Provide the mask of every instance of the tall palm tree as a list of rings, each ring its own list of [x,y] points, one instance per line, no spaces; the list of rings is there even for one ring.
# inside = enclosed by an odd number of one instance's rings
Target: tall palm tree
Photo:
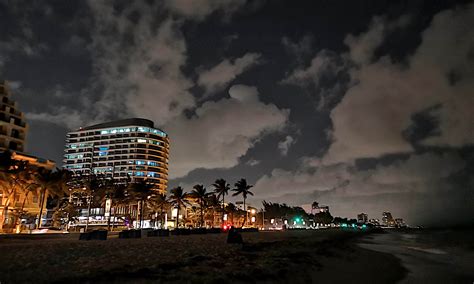
[[[235,187],[233,190],[235,193],[234,192],[233,196],[242,195],[243,199],[243,204],[245,213],[245,217],[244,222],[242,225],[243,227],[248,217],[248,214],[246,208],[246,200],[248,195],[252,195],[253,197],[253,193],[249,189],[253,187],[253,185],[249,185],[246,180],[247,179],[241,178],[240,180],[235,183]]]
[[[231,224],[233,224],[234,219],[234,215],[237,211],[237,207],[232,203],[229,203],[226,208],[227,212],[229,213],[230,217]]]
[[[226,180],[222,179],[218,179],[211,185],[214,187],[214,191],[217,195],[218,198],[222,197],[222,215],[221,220],[223,226],[224,218],[224,213],[225,199],[225,195],[227,195],[229,190],[230,190],[230,184],[227,183]]]
[[[57,197],[61,197],[65,196],[68,192],[68,188],[67,184],[70,176],[70,172],[60,169],[56,169],[56,171],[52,171],[44,168],[40,168],[36,175],[36,181],[38,184],[40,199],[40,209],[37,226],[39,228],[41,225],[43,210],[47,196]]]
[[[217,197],[214,193],[210,193],[205,199],[206,209],[210,209],[209,212],[210,210],[211,227],[214,227],[215,221],[215,216],[216,208],[219,209],[220,207],[220,203]]]
[[[192,196],[197,199],[198,202],[200,207],[200,226],[203,227],[204,223],[204,211],[206,202],[206,198],[208,197],[210,193],[208,193],[206,188],[201,184],[198,184],[194,185],[193,190],[190,194]]]
[[[148,205],[156,214],[159,209],[161,221],[161,228],[163,228],[164,220],[164,212],[165,212],[169,209],[170,205],[170,201],[167,199],[165,194],[163,193],[159,193],[157,194],[153,194],[150,198],[148,204]]]
[[[2,231],[6,220],[9,213],[9,206],[15,202],[15,199],[21,187],[19,186],[23,178],[24,174],[28,169],[28,163],[23,161],[14,160],[12,157],[12,152],[6,151],[0,154],[0,187],[3,192],[3,198],[5,199],[3,211],[1,215],[0,222],[0,231]]]
[[[73,192],[77,192],[81,197],[86,196],[87,204],[87,216],[85,230],[86,231],[88,230],[91,207],[91,205],[94,197],[97,197],[97,192],[101,189],[102,185],[102,180],[100,175],[92,174],[93,173],[86,175],[76,174],[71,182],[71,185],[73,189]],[[48,181],[48,175],[43,175],[45,176],[41,178],[46,182]]]
[[[28,167],[18,175],[17,184],[20,192],[23,193],[23,201],[21,207],[15,215],[15,221],[12,223],[19,227],[21,220],[21,215],[25,215],[24,208],[29,195],[31,193],[33,194],[37,192],[38,185],[35,179],[34,173],[30,167]]]
[[[153,194],[155,193],[154,188],[156,187],[152,184],[148,183],[145,181],[141,181],[134,183],[130,184],[128,194],[129,192],[130,199],[139,203],[140,205],[140,212],[137,211],[137,215],[139,214],[140,216],[139,221],[138,219],[140,228],[144,227],[142,226],[145,204],[146,200]]]
[[[119,210],[120,206],[125,206],[127,205],[129,200],[128,199],[127,193],[128,183],[124,184],[120,183],[115,185],[115,190],[113,193],[113,198],[112,207],[114,208],[113,211],[112,223],[111,230],[113,231],[116,221],[117,211]]]
[[[176,228],[178,228],[179,222],[179,215],[180,207],[186,207],[186,204],[189,204],[188,199],[187,201],[188,195],[181,186],[179,186],[170,190],[171,196],[170,194],[170,198],[171,204],[177,207],[176,226]]]

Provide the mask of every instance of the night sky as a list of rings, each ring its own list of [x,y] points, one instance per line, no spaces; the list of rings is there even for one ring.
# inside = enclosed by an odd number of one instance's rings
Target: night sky
[[[455,225],[474,221],[474,4],[467,1],[256,1],[234,0],[114,1],[0,1],[0,77],[8,81],[21,110],[26,113],[29,125],[27,152],[61,163],[66,132],[82,126],[118,119],[137,117],[150,119],[171,136],[170,186],[183,185],[189,192],[195,183],[209,184],[221,177],[232,183],[243,176],[255,185],[250,203],[259,207],[262,199],[304,206],[315,200],[330,206],[333,215],[352,217],[361,212],[369,213],[369,218],[381,218],[381,212],[387,210],[411,224]]]

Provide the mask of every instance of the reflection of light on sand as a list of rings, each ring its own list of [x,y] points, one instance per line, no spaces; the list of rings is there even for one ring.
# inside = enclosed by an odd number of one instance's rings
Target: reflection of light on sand
[[[446,254],[448,253],[444,251],[439,249],[433,248],[428,248],[412,247],[406,247],[409,249],[420,251],[428,253],[437,254]]]

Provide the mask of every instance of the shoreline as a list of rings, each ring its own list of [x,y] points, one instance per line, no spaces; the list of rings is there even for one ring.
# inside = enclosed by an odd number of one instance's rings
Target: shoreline
[[[0,251],[5,252],[0,258],[0,276],[2,283],[23,283],[28,282],[43,283],[78,282],[101,283],[197,282],[216,283],[309,283],[327,281],[334,283],[363,283],[372,282],[395,283],[403,278],[406,273],[399,260],[393,255],[362,248],[357,245],[360,238],[371,233],[340,230],[323,230],[319,231],[298,231],[276,232],[243,233],[244,245],[229,245],[225,243],[226,234],[195,236],[174,236],[167,238],[145,238],[132,240],[112,239],[105,241],[81,241],[63,238],[59,241],[54,239],[16,241],[11,243],[4,241],[0,242]]]
[[[363,237],[359,243],[360,247],[371,250],[390,254],[396,257],[401,261],[401,265],[406,269],[407,273],[400,283],[471,283],[474,279],[474,272],[472,263],[474,263],[474,241],[472,237],[473,230],[470,228],[463,230],[442,229],[436,230],[408,230],[390,231],[385,234],[378,235],[376,234]]]

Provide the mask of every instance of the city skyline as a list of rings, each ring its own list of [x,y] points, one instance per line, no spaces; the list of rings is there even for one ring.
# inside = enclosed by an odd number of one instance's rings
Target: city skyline
[[[334,215],[355,218],[361,211],[375,217],[388,210],[412,224],[453,224],[471,221],[474,159],[474,135],[472,109],[474,33],[470,27],[474,24],[474,5],[468,1],[418,2],[409,5],[378,1],[359,5],[340,2],[332,6],[310,0],[295,7],[284,1],[198,1],[193,5],[182,5],[185,1],[143,2],[107,4],[97,1],[53,4],[33,3],[23,10],[21,1],[8,5],[0,1],[4,29],[0,39],[0,77],[9,81],[14,100],[19,102],[19,109],[25,113],[28,125],[27,152],[43,158],[53,159],[60,167],[67,133],[88,125],[135,117],[151,120],[172,138],[169,168],[169,188],[180,185],[189,191],[195,183],[210,184],[219,176],[233,182],[245,176],[254,186],[255,202],[266,200],[308,206],[315,200],[330,206]]]

